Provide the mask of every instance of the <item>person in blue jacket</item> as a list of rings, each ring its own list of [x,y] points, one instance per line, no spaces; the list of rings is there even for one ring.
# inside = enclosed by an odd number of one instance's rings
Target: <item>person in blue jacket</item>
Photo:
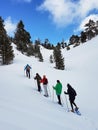
[[[30,65],[27,64],[24,70],[26,70],[26,75],[29,79],[30,77],[30,69],[31,69]]]

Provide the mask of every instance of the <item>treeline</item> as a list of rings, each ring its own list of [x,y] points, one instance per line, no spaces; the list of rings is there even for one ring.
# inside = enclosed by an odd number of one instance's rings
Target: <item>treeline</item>
[[[77,46],[81,44],[79,43],[84,43],[89,40],[90,40],[97,35],[98,35],[98,21],[96,22],[92,21],[94,20],[88,20],[90,21],[86,24],[85,25],[85,30],[81,32],[80,36],[76,35],[72,35],[69,39],[69,43],[67,43],[63,40],[55,45],[49,42],[48,38],[45,39],[44,42],[41,42],[41,40],[39,38],[33,42],[32,40],[31,42],[31,37],[29,32],[25,30],[25,27],[22,20],[19,21],[16,28],[14,35],[14,37],[9,37],[7,34],[6,30],[4,28],[4,21],[1,16],[0,19],[0,63],[4,65],[4,64],[8,64],[12,63],[12,62],[14,58],[14,53],[12,49],[11,43],[14,43],[19,51],[23,54],[27,55],[28,56],[35,56],[41,62],[45,61],[44,60],[42,55],[41,52],[40,46],[42,46],[48,49],[54,50],[52,55],[50,55],[50,59],[49,59],[51,63],[55,63],[55,68],[58,69],[64,70],[65,69],[64,60],[64,56],[63,58],[61,50],[62,48],[66,48],[66,50],[69,50],[70,48],[70,46],[76,47]]]
[[[42,45],[44,47],[48,49],[53,49],[54,51],[52,61],[55,62],[56,62],[56,64],[55,68],[60,69],[64,69],[64,63],[61,52],[60,47],[57,46],[57,47],[49,43],[48,39],[45,39],[44,43],[41,43],[40,39],[38,39],[33,42],[32,43],[30,33],[25,30],[24,25],[22,20],[21,19],[17,25],[14,35],[14,37],[10,37],[8,36],[6,31],[4,27],[5,25],[4,26],[4,21],[1,16],[0,18],[0,64],[5,65],[12,63],[14,58],[14,53],[12,48],[12,44],[13,42],[16,46],[17,50],[18,50],[23,54],[27,55],[28,56],[34,56],[41,62],[45,61],[44,60],[40,50],[40,46]]]
[[[98,21],[94,22],[94,21],[90,19],[89,22],[84,25],[85,29],[85,30],[80,33],[80,36],[76,35],[73,35],[70,37],[68,46],[73,45],[73,47],[75,47],[81,44],[81,43],[85,43],[86,41],[90,40],[97,35],[98,35]]]

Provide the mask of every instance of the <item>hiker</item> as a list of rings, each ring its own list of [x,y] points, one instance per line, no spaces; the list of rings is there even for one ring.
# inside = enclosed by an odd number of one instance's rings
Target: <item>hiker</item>
[[[68,82],[67,87],[68,88],[66,93],[64,90],[64,94],[68,94],[69,95],[69,99],[72,110],[70,111],[74,112],[73,104],[75,106],[75,110],[78,110],[79,109],[75,103],[74,100],[75,102],[75,97],[77,94],[75,90],[74,91],[74,87],[73,89],[72,87]]]
[[[48,84],[48,80],[44,74],[43,77],[40,81],[42,83],[43,83],[44,92],[44,96],[46,97],[50,96],[48,94],[47,86]]]
[[[61,96],[62,88],[62,84],[61,83],[58,79],[57,82],[56,86],[53,86],[53,88],[56,92],[56,93],[58,100],[58,104],[62,105],[61,100]]]
[[[37,72],[36,74],[37,75],[33,78],[37,81],[38,91],[41,92],[41,84],[40,86],[41,77]]]
[[[29,79],[30,77],[30,71],[31,67],[27,64],[24,70],[26,70],[26,75]]]

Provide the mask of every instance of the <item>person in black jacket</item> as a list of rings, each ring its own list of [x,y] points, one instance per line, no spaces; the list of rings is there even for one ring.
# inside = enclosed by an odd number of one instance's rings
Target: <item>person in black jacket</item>
[[[67,88],[68,88],[66,93],[64,90],[64,94],[68,94],[69,95],[69,99],[71,106],[72,110],[70,111],[74,112],[73,104],[75,106],[75,110],[78,110],[79,109],[74,101],[75,101],[75,97],[77,94],[75,90],[74,91],[74,87],[73,89],[70,84],[67,84]]]
[[[40,86],[41,77],[37,72],[36,75],[34,78],[36,80],[37,80],[38,91],[41,92],[41,84]]]

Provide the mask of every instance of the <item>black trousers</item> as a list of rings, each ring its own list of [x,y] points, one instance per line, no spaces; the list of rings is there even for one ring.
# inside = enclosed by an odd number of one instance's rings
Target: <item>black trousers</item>
[[[72,98],[68,99],[70,100],[70,104],[73,111],[73,104],[76,108],[77,106],[74,101],[75,101],[75,98],[70,99]]]
[[[40,92],[41,91],[41,87],[39,83],[38,85],[38,91]]]
[[[28,76],[30,79],[30,71],[26,71],[27,78]]]
[[[61,99],[60,95],[57,95],[59,105],[60,103],[61,105]]]

